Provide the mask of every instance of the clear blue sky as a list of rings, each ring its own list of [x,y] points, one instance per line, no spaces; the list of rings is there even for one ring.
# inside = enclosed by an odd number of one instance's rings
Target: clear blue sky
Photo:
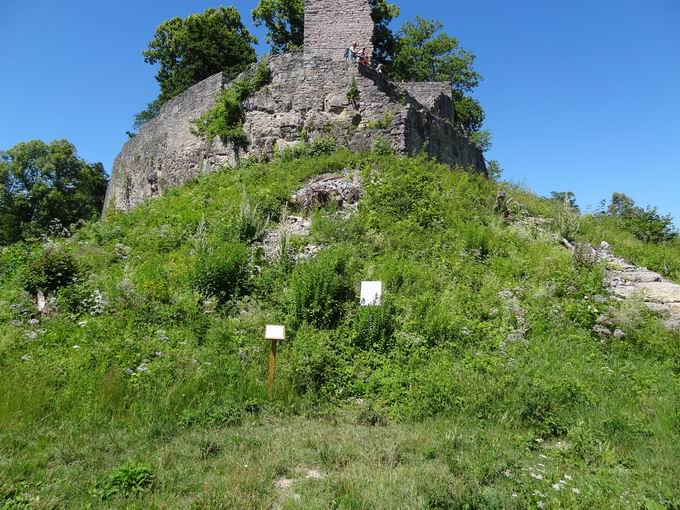
[[[487,157],[499,160],[505,169],[504,178],[522,183],[542,195],[554,190],[574,190],[581,206],[595,205],[614,191],[626,192],[641,205],[654,204],[680,221],[680,8],[678,0],[549,0],[479,0],[460,2],[449,0],[399,0],[403,12],[398,23],[418,15],[442,19],[449,33],[458,37],[464,47],[477,54],[477,68],[486,78],[476,95],[487,110],[487,126],[494,134],[494,147]],[[0,0],[0,150],[25,140],[67,138],[76,144],[81,156],[90,161],[102,161],[108,171],[131,126],[133,115],[158,95],[154,68],[144,63],[141,54],[160,22],[221,4],[206,0],[119,0],[111,3],[86,0]],[[250,27],[250,13],[257,0],[234,1]],[[253,31],[261,38],[260,53],[266,52],[262,30]]]

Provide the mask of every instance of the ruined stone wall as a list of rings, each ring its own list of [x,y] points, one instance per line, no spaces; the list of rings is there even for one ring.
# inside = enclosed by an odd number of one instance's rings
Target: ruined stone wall
[[[212,106],[215,97],[224,87],[226,78],[220,73],[199,83],[165,104],[158,115],[142,127],[137,135],[126,143],[114,162],[110,184],[107,190],[105,209],[112,205],[115,209],[128,210],[150,197],[161,194],[164,189],[182,184],[190,179],[210,172],[224,164],[233,164],[235,157],[233,149],[224,146],[217,140],[209,144],[192,134],[192,121],[203,114]]]
[[[398,153],[411,155],[425,150],[434,158],[451,165],[462,165],[475,171],[485,172],[484,160],[480,151],[455,128],[449,114],[454,106],[449,94],[438,84],[428,87],[402,87],[390,82],[381,74],[370,68],[346,61],[315,55],[295,53],[274,56],[268,60],[272,78],[271,83],[244,102],[245,120],[243,127],[250,144],[239,156],[270,157],[277,151],[300,142],[303,138],[331,137],[341,145],[357,151],[370,149],[376,139],[386,141]],[[238,158],[232,148],[226,147],[217,139],[208,144],[191,133],[191,121],[205,112],[213,103],[215,95],[230,85],[218,74],[196,85],[164,106],[158,117],[141,128],[138,135],[127,143],[116,160],[107,196],[107,204],[123,210],[128,210],[146,199],[212,170],[221,165],[234,167]],[[355,80],[360,97],[354,102],[349,101],[347,92]]]
[[[339,60],[344,58],[345,51],[355,40],[358,44],[360,49],[366,47],[369,55],[373,54],[373,44],[372,44],[374,25],[371,15],[371,8],[368,1],[354,0],[305,0],[305,16],[304,49],[305,54],[311,56],[321,56]]]
[[[453,120],[455,116],[455,109],[451,84],[448,82],[409,82],[400,84],[401,87],[418,102],[427,108],[433,113],[438,116],[448,120]]]

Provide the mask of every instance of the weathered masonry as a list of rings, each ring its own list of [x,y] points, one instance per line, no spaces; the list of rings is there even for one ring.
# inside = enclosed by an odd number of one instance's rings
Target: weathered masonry
[[[304,51],[307,56],[322,56],[337,59],[343,58],[346,50],[354,41],[358,44],[359,49],[366,48],[369,55],[373,53],[373,41],[374,25],[371,14],[371,8],[368,1],[334,0],[305,0],[305,11]]]
[[[247,149],[238,151],[217,139],[207,142],[192,134],[192,121],[210,108],[216,95],[230,84],[221,73],[199,83],[164,105],[158,116],[142,127],[137,136],[127,142],[115,161],[105,205],[126,211],[147,199],[161,194],[165,190],[222,167],[234,167],[241,158],[249,156],[269,157],[277,150],[298,143],[305,138],[332,136],[341,144],[355,150],[368,150],[378,140],[389,145],[399,154],[414,154],[424,151],[445,164],[464,166],[473,171],[486,172],[482,152],[456,128],[453,97],[449,83],[392,83],[373,68],[344,60],[345,48],[355,40],[362,47],[369,47],[373,29],[368,0],[359,0],[352,3],[328,0],[307,0],[305,8],[305,52],[277,55],[267,59],[272,78],[269,85],[252,96],[244,103],[245,117],[244,127],[249,143]],[[353,82],[357,85],[358,99],[349,102],[348,92]]]

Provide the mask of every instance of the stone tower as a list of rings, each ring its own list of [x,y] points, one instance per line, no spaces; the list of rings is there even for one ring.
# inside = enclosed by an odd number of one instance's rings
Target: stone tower
[[[373,52],[373,37],[374,25],[371,14],[371,8],[369,0],[305,0],[304,55],[329,57],[334,60],[343,59],[346,50],[352,42],[356,41],[360,49],[366,47],[369,55]]]

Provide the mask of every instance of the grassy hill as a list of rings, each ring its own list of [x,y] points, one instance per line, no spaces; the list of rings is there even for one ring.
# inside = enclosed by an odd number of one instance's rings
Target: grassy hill
[[[339,151],[316,155],[313,147],[266,164],[249,163],[173,190],[125,215],[114,213],[67,238],[3,247],[0,262],[0,508],[335,508],[340,509],[589,508],[678,509],[680,505],[680,336],[665,331],[640,302],[615,303],[602,287],[603,268],[575,257],[558,242],[565,212],[560,204],[423,159]],[[355,213],[333,205],[313,210],[310,237],[283,237],[283,255],[268,261],[260,245],[262,234],[290,214],[306,215],[287,204],[291,195],[316,175],[353,169],[361,174],[363,197]],[[581,217],[578,238],[592,243],[608,240],[616,253],[675,278],[680,277],[680,251],[676,245],[644,245],[606,218]],[[280,345],[274,398],[269,401],[267,387],[268,344],[262,338],[266,323],[286,323],[289,339]],[[361,280],[383,280],[384,300],[382,307],[360,308],[357,296]],[[499,185],[511,196],[516,221],[508,222],[493,211]],[[591,329],[604,312],[626,336],[601,340]],[[50,289],[46,313],[38,313],[32,292]],[[322,250],[307,261],[295,263],[295,254],[311,244]]]

